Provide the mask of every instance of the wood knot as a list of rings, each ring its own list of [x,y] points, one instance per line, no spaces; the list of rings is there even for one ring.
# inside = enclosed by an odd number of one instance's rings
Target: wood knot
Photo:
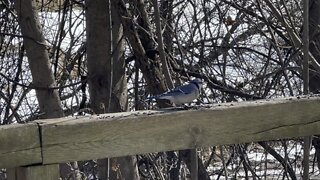
[[[196,127],[192,127],[190,128],[191,134],[196,135],[200,134],[202,130],[200,129],[202,128]]]
[[[194,148],[198,147],[200,140],[201,142],[201,137],[202,129],[198,127],[192,127],[188,130],[190,130],[191,140],[192,145]]]

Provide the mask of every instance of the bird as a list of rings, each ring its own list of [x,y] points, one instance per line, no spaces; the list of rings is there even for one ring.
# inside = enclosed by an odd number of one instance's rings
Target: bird
[[[162,94],[155,96],[154,96],[147,98],[147,100],[158,99],[162,99],[170,101],[174,106],[182,105],[183,104],[192,102],[193,100],[198,98],[200,94],[200,91],[202,87],[202,83],[201,79],[197,78],[192,80],[187,84],[180,86],[177,87],[172,90],[166,92]]]

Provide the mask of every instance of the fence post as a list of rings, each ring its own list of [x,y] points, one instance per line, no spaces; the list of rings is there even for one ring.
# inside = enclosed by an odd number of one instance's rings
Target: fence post
[[[59,165],[57,164],[54,164],[50,165],[46,165],[40,166],[42,165],[22,167],[12,168],[8,168],[7,170],[7,174],[8,180],[57,180],[60,178],[59,173]]]

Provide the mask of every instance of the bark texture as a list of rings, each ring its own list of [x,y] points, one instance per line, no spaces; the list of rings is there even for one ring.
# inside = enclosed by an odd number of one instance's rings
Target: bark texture
[[[320,1],[316,0],[312,0],[310,1],[309,18],[309,29],[310,47],[310,51],[311,53],[315,58],[318,63],[320,63],[320,33],[319,29],[320,21],[320,13],[319,15],[320,9]],[[316,93],[320,93],[320,74],[312,67],[311,66],[310,73],[310,81],[309,79],[310,87],[310,92]]]
[[[310,42],[309,47],[310,53],[314,56],[318,63],[319,61],[320,63],[320,33],[319,29],[320,21],[320,13],[319,15],[320,9],[320,2],[317,0],[312,0],[308,3],[310,3],[309,16],[309,36]],[[319,93],[320,91],[320,75],[311,65],[309,72],[309,86],[310,92],[315,93]],[[312,138],[312,144],[314,145],[315,149],[315,155],[317,159],[317,164],[319,169],[320,165],[320,142],[319,135],[317,135],[316,138]]]
[[[23,37],[25,47],[32,76],[33,80],[33,84],[36,88],[36,95],[38,100],[41,113],[41,118],[53,118],[62,117],[63,113],[60,100],[57,89],[49,89],[56,86],[54,77],[50,68],[49,59],[48,53],[46,49],[46,45],[45,41],[39,21],[38,17],[37,12],[34,8],[31,0],[15,0],[15,8],[17,12],[18,16],[19,23]]]
[[[118,17],[112,15],[109,2],[104,0],[94,1],[88,0],[86,1],[87,45],[87,50],[88,78],[90,98],[90,106],[95,113],[101,113],[112,112],[127,111],[127,87],[125,75],[125,66],[123,54],[124,52],[124,47],[122,35],[123,33],[122,27]],[[136,159],[133,155],[127,157],[123,157],[98,160],[99,172],[99,179],[138,179],[138,173],[136,163]]]
[[[128,11],[125,6],[125,3],[121,0],[113,4],[114,9],[116,9],[119,17],[121,17],[121,22],[124,28],[124,32],[126,37],[127,37],[130,44],[133,49],[136,58],[136,62],[139,68],[142,72],[145,79],[148,85],[149,91],[150,92],[156,95],[162,93],[167,89],[165,83],[162,72],[161,72],[159,63],[156,62],[150,59],[146,56],[146,50],[154,48],[153,45],[152,36],[149,34],[143,37],[145,38],[140,39],[138,32],[132,19],[132,15]],[[144,20],[140,20],[143,22],[141,26],[145,29],[150,29],[148,25],[149,24],[148,19],[147,21],[145,17]],[[143,3],[142,0],[138,0],[138,10]],[[142,15],[146,14],[144,9],[139,11]]]

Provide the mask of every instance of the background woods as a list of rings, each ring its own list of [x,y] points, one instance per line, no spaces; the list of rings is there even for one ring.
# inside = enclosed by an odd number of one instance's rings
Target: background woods
[[[0,124],[23,123],[38,119],[77,115],[94,114],[151,109],[171,106],[165,102],[144,102],[145,97],[159,94],[196,77],[202,79],[205,83],[200,97],[191,105],[239,101],[298,95],[303,93],[302,56],[302,36],[303,22],[302,1],[268,0],[233,1],[225,0],[189,0],[185,1],[155,0],[151,1],[135,0],[131,1],[117,0],[55,0],[14,0],[0,0]],[[299,179],[302,172],[302,139],[289,139],[276,141],[220,146],[198,149],[199,179],[240,178],[259,178]],[[63,173],[65,178],[80,179],[133,179],[182,179],[190,177],[190,151],[171,151],[116,158],[78,162],[62,165],[67,170]],[[310,0],[309,17],[310,59],[310,91],[317,94],[320,87],[319,83],[320,57],[319,45],[320,3],[316,0]],[[319,176],[320,158],[320,141],[316,135],[313,139],[310,160],[310,176]],[[1,169],[0,179],[6,179],[6,169]]]

